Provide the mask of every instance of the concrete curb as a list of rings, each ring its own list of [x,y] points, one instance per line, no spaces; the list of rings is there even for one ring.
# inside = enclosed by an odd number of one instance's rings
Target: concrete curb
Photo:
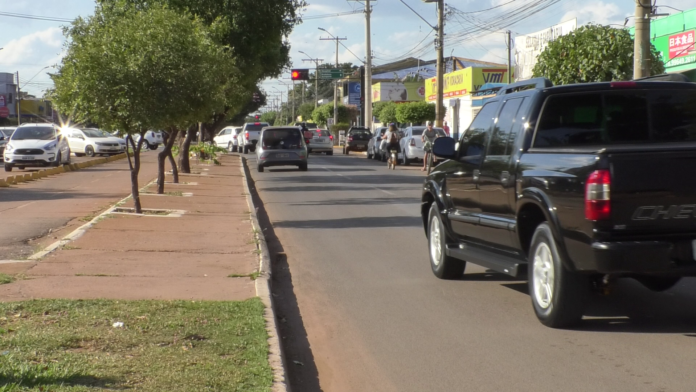
[[[19,174],[15,176],[9,176],[4,180],[0,180],[0,187],[7,187],[25,182],[36,180],[57,174],[64,173],[90,167],[101,164],[107,163],[126,158],[126,153],[107,157],[109,158],[101,158],[79,163],[56,167],[26,174]]]
[[[271,389],[274,392],[290,392],[290,387],[286,381],[286,367],[287,367],[280,343],[277,323],[271,293],[271,274],[272,276],[270,254],[264,234],[257,217],[256,208],[253,201],[246,171],[249,167],[246,163],[246,158],[240,156],[240,170],[242,174],[244,186],[247,191],[246,197],[250,212],[252,226],[256,232],[257,238],[259,242],[258,246],[261,252],[259,259],[259,275],[255,282],[257,296],[261,299],[265,306],[264,317],[266,321],[266,328],[269,336],[268,340],[269,348],[269,363],[273,371],[273,385]]]

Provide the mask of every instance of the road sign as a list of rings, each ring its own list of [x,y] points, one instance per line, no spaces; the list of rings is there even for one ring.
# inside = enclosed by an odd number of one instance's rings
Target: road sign
[[[344,77],[344,74],[342,69],[319,69],[318,72],[319,79],[340,79]]]
[[[0,107],[0,118],[5,118],[9,117],[10,113],[9,108],[5,107]]]

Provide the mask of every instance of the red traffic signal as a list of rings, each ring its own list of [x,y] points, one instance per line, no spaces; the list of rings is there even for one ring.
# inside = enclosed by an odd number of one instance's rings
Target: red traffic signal
[[[309,80],[309,69],[292,69],[291,72],[291,79],[294,80]]]
[[[259,115],[255,115],[255,120],[259,120],[260,118],[260,116]]]

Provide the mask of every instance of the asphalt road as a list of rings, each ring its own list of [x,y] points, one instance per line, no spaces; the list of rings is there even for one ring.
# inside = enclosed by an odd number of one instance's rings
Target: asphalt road
[[[84,223],[94,214],[104,210],[114,203],[128,195],[130,188],[130,174],[127,159],[113,162],[71,172],[61,174],[7,188],[0,188],[0,260],[23,259],[59,238],[59,234],[65,235]],[[157,176],[156,152],[148,151],[142,154],[140,177],[141,187],[153,180]],[[147,201],[143,200],[143,206],[147,207]]]
[[[608,297],[596,297],[581,326],[574,330],[553,330],[540,325],[533,313],[525,281],[516,281],[469,263],[461,281],[441,281],[431,274],[427,253],[427,245],[418,211],[423,173],[414,168],[387,171],[386,165],[357,156],[311,156],[308,173],[291,168],[267,169],[265,173],[256,173],[254,155],[247,155],[255,186],[264,206],[261,222],[266,227],[274,263],[273,295],[278,307],[282,340],[288,358],[289,378],[294,391],[680,391],[693,390],[696,378],[696,291],[692,277],[666,293],[653,293],[631,280],[619,281]]]

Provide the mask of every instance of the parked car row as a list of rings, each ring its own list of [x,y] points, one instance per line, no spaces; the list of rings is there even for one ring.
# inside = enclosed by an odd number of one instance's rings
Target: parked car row
[[[423,161],[424,157],[423,143],[421,138],[426,128],[425,126],[413,126],[400,129],[400,139],[399,143],[401,152],[399,156],[401,164],[406,165],[418,161]],[[369,141],[367,149],[367,158],[386,161],[386,157],[383,153],[383,149],[387,141],[382,139],[388,128],[384,127],[375,129],[375,133]],[[433,128],[440,137],[446,137],[445,129],[439,128]]]
[[[93,128],[84,128],[60,127],[56,124],[46,123],[31,123],[18,126],[0,128],[0,152],[2,156],[5,171],[11,171],[16,168],[57,166],[70,163],[71,155],[92,157],[98,155],[106,156],[123,153],[127,147],[124,139],[99,129]],[[162,143],[162,136],[161,132],[148,131],[145,137],[149,146],[155,148]]]

